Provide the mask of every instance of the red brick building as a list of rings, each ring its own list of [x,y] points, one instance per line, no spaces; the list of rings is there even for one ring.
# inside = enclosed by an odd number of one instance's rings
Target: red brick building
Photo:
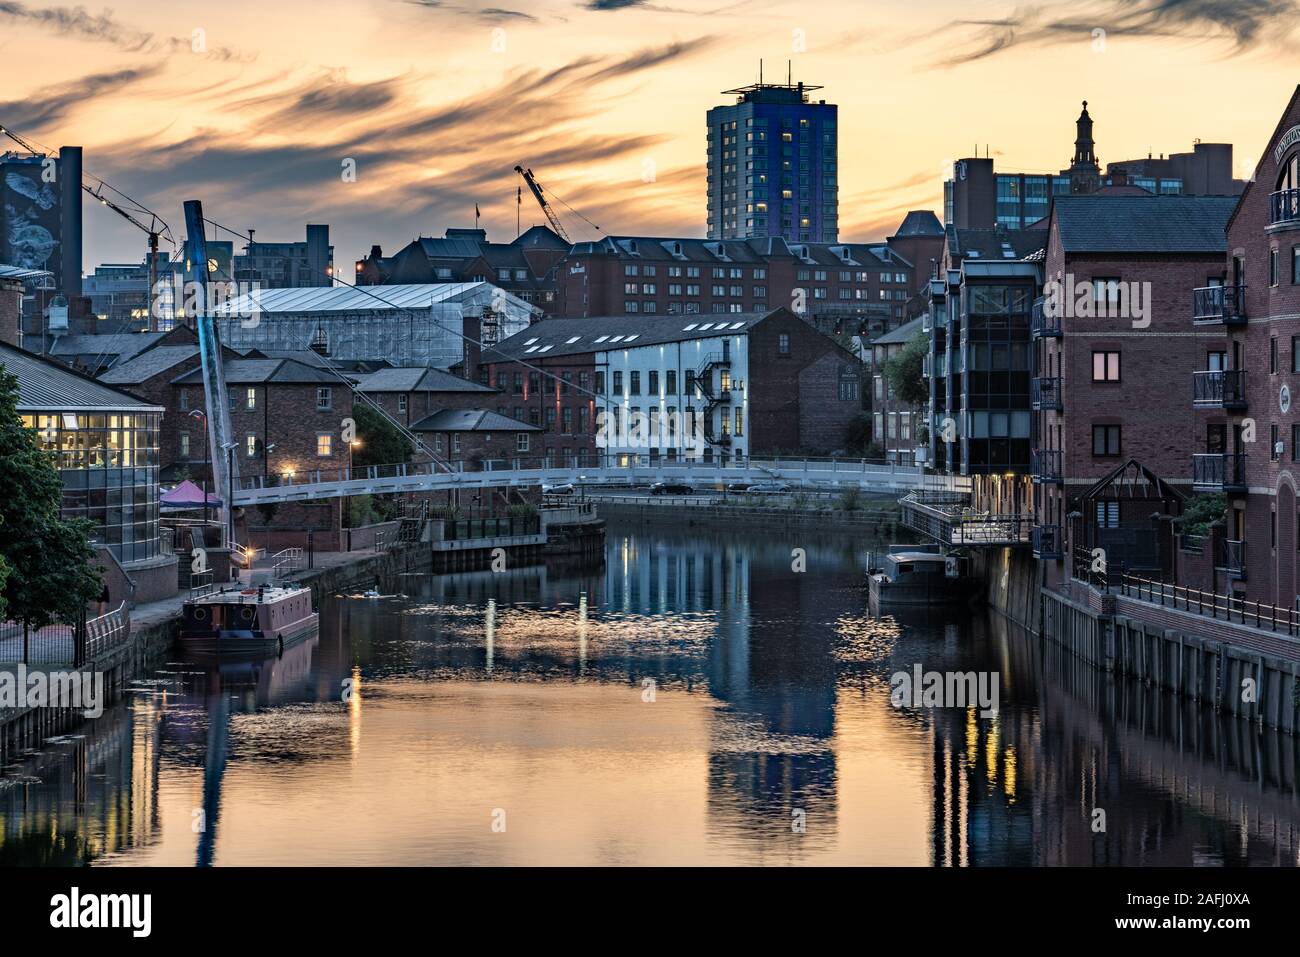
[[[1221,376],[1221,403],[1228,423],[1224,433],[1196,446],[1194,465],[1197,489],[1226,494],[1229,509],[1214,541],[1215,588],[1286,608],[1297,607],[1297,550],[1300,546],[1300,513],[1297,509],[1297,482],[1300,478],[1300,427],[1296,420],[1296,398],[1300,385],[1300,91],[1297,87],[1283,113],[1227,226],[1226,255],[1191,292],[1183,290],[1184,302],[1191,301],[1193,328],[1208,328],[1227,337],[1226,367]]]
[[[491,282],[539,308],[547,315],[556,315],[558,265],[569,249],[569,244],[547,227],[533,226],[510,243],[489,243],[486,230],[449,228],[443,238],[420,237],[391,257],[384,257],[379,246],[373,247],[368,257],[356,263],[356,280],[359,285],[442,283],[453,282]]]
[[[486,385],[463,378],[442,370],[425,367],[397,367],[378,370],[372,373],[355,375],[356,389],[381,407],[392,420],[408,428],[436,412],[447,409],[493,408],[498,405],[498,391]]]
[[[342,436],[353,414],[352,388],[332,373],[309,363],[288,358],[233,358],[223,362],[229,400],[231,425],[240,476],[283,476],[345,468],[351,465],[351,446]],[[164,454],[163,463],[177,477],[183,470],[192,480],[210,479],[210,452],[207,448],[206,405],[201,373],[197,366],[170,379],[171,395],[163,427],[162,446],[176,457],[169,462]],[[252,510],[245,518],[255,546],[273,548],[304,544],[310,531],[314,547],[323,550],[340,548],[343,498],[278,505],[272,510]]]
[[[623,236],[575,244],[559,267],[559,315],[572,318],[612,315],[689,316],[715,319],[722,315],[763,312],[783,307],[807,316],[824,333],[851,325],[850,331],[884,332],[907,319],[907,303],[931,273],[930,259],[940,256],[944,231],[932,213],[910,213],[890,243],[787,244],[783,239],[713,240]],[[919,267],[903,251],[926,258]]]
[[[1187,290],[1222,272],[1225,226],[1237,200],[1230,197],[1098,196],[1056,197],[1049,222],[1044,275],[1044,300],[1032,321],[1035,377],[1030,384],[1034,422],[1031,472],[1035,485],[1036,554],[1048,560],[1048,584],[1062,579],[1071,550],[1104,548],[1107,562],[1137,573],[1168,571],[1172,538],[1151,519],[1152,512],[1181,510],[1178,498],[1192,493],[1193,474],[1186,450],[1225,430],[1223,403],[1193,402],[1191,380],[1223,369],[1225,346],[1222,328],[1190,326],[1186,316]],[[1125,503],[1140,500],[1137,515]],[[1158,489],[1146,476],[1159,477]]]

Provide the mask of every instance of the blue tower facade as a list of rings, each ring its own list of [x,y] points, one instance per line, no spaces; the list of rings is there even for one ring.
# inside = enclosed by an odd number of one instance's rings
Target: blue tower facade
[[[778,236],[790,242],[838,242],[837,107],[822,100],[810,102],[807,94],[821,87],[789,83],[782,85],[761,83],[723,92],[737,96],[734,104],[712,108],[708,113],[708,238],[713,239],[741,239]]]

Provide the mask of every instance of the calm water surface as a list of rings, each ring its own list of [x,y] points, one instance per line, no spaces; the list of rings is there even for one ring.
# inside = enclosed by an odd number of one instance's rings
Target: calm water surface
[[[266,662],[214,669],[173,661],[82,732],[50,742],[0,775],[0,864],[667,864],[1142,865],[1295,864],[1300,847],[1295,741],[1202,713],[1149,690],[1109,681],[991,615],[872,617],[863,584],[866,545],[768,534],[610,528],[605,568],[574,573],[540,568],[399,579],[400,597],[378,600],[337,597],[324,603],[320,638]],[[992,719],[964,709],[899,710],[890,705],[890,675],[919,663],[927,670],[997,671],[1002,710]],[[807,549],[807,572],[791,571],[792,547]],[[1092,830],[1097,809],[1105,812],[1105,831]]]

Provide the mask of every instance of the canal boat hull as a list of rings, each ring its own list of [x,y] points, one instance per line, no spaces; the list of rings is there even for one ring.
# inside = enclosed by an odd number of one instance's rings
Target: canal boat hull
[[[973,589],[972,579],[962,574],[962,559],[943,553],[934,546],[891,546],[880,569],[871,569],[868,575],[869,598],[873,606],[938,606],[963,604],[970,600]]]
[[[184,604],[179,643],[188,653],[205,658],[254,658],[282,654],[283,650],[319,633],[319,615],[312,609],[310,589],[301,588],[263,588],[238,591],[222,591],[188,601]]]

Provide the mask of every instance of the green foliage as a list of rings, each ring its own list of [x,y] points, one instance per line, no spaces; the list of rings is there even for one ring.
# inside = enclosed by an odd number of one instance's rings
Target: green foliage
[[[898,399],[908,404],[918,406],[926,404],[929,397],[928,388],[923,375],[923,360],[928,352],[929,344],[927,335],[923,332],[918,332],[898,353],[886,360],[883,366],[882,373]]]
[[[1223,518],[1227,507],[1227,499],[1222,493],[1195,495],[1188,500],[1180,518],[1181,530],[1184,534],[1200,536],[1208,533],[1210,524]]]
[[[509,506],[506,513],[513,518],[530,518],[535,517],[538,513],[537,507],[529,503],[514,503]]]
[[[846,430],[844,445],[847,450],[855,454],[864,454],[871,442],[872,420],[870,415],[865,412],[856,416],[850,422]]]
[[[88,603],[97,599],[102,589],[101,571],[91,564],[95,552],[89,541],[94,527],[88,520],[65,521],[61,516],[62,487],[53,456],[37,448],[34,431],[24,428],[17,409],[18,385],[14,376],[0,369],[0,555],[4,569],[3,592],[4,616],[38,628],[58,621],[75,622]]]
[[[365,403],[356,403],[352,409],[360,445],[353,450],[353,466],[359,468],[364,466],[406,463],[412,459],[412,445],[393,424]]]
[[[842,491],[839,498],[839,505],[841,510],[849,512],[855,511],[862,506],[862,494],[860,489],[855,486],[849,486]]]

